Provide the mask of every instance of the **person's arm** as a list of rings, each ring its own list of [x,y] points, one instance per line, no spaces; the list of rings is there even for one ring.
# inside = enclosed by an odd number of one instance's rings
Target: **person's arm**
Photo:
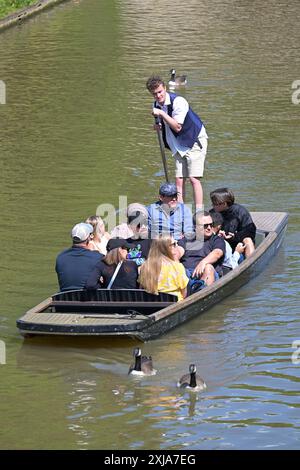
[[[181,131],[182,127],[182,125],[178,123],[175,119],[170,116],[165,112],[162,110],[157,108],[153,108],[152,113],[154,117],[158,117],[164,120],[169,127],[174,131],[177,133],[178,133]]]
[[[182,295],[182,296],[184,299],[187,295],[187,287],[189,280],[189,279],[186,274],[186,272],[184,266],[180,263],[178,263],[177,273],[178,273],[177,277],[177,281],[178,289]]]
[[[201,276],[203,273],[206,265],[208,264],[212,264],[212,265],[218,261],[224,254],[224,253],[221,249],[217,248],[216,248],[198,263],[193,273],[192,277]]]
[[[187,113],[189,109],[189,105],[185,98],[181,97],[182,96],[177,96],[173,102],[173,108],[172,117],[164,111],[158,108],[153,107],[152,113],[154,117],[159,117],[164,120],[164,121],[174,132],[179,133],[181,130]]]
[[[91,290],[97,289],[101,287],[100,283],[101,269],[101,265],[102,264],[98,263],[93,270],[87,280],[85,288]]]
[[[187,296],[187,288],[183,288],[185,289],[181,289],[181,294],[183,298],[186,298]]]

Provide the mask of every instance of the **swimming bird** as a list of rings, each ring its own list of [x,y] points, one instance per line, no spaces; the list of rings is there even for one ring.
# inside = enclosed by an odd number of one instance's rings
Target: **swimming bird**
[[[134,348],[133,352],[133,356],[135,359],[135,363],[131,365],[129,369],[128,374],[137,375],[155,375],[157,371],[153,368],[152,358],[150,355],[149,357],[141,355],[141,349],[139,348]]]
[[[169,88],[176,88],[181,86],[185,86],[187,83],[187,79],[186,75],[176,76],[176,71],[175,69],[171,69],[170,71],[171,75],[170,79],[168,83],[169,84]]]
[[[178,381],[177,386],[178,387],[189,390],[194,391],[202,391],[206,389],[207,387],[204,381],[200,376],[196,374],[196,368],[195,364],[190,364],[189,369],[189,374],[186,374]]]

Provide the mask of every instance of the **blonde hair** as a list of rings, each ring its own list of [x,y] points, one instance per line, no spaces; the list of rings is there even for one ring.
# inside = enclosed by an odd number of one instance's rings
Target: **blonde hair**
[[[117,265],[122,259],[119,249],[119,247],[115,248],[114,248],[108,252],[102,260],[104,262],[108,265],[112,265],[116,264]]]
[[[91,224],[93,227],[93,233],[94,237],[98,235],[100,239],[102,238],[105,232],[105,225],[101,217],[96,215],[95,215],[88,217],[85,222]]]
[[[163,261],[174,262],[173,252],[172,254],[171,246],[174,241],[171,237],[167,236],[161,236],[160,238],[152,240],[151,246],[147,260],[143,263],[140,269],[140,273],[138,281],[142,287],[148,292],[157,294],[158,283]]]

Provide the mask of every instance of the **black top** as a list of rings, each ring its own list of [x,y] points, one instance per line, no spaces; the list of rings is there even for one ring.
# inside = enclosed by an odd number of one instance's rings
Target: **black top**
[[[134,261],[139,266],[147,259],[151,245],[152,239],[147,238],[145,239],[139,238],[141,239],[129,238],[125,240],[130,244],[130,249],[127,256],[128,259]]]
[[[243,206],[239,204],[234,204],[226,210],[221,212],[224,220],[222,225],[222,229],[227,233],[230,232],[235,234],[233,238],[227,240],[233,249],[234,249],[239,242],[242,242],[245,237],[250,237],[255,243],[256,227],[254,223],[248,210]]]
[[[197,264],[215,249],[221,249],[224,255],[226,251],[225,244],[224,240],[220,236],[214,235],[205,241],[199,240],[195,240],[191,242],[187,242],[186,249],[185,253],[182,258],[181,261],[186,268],[192,270],[192,271],[196,268]],[[222,272],[222,264],[224,259],[223,255],[213,266],[217,272]]]
[[[135,262],[131,261],[123,261],[118,273],[111,287],[113,289],[138,289],[137,277],[138,279],[138,268]],[[89,289],[105,288],[108,286],[111,279],[117,266],[115,265],[108,265],[104,262],[100,261],[95,267],[91,273],[86,283],[86,288]]]

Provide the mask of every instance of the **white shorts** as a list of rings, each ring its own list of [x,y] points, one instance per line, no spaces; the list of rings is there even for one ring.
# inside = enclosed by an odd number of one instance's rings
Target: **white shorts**
[[[199,140],[202,146],[202,150],[197,142],[196,142],[192,148],[182,157],[178,152],[174,155],[176,166],[176,177],[202,177],[204,172],[204,164],[207,151],[208,142],[206,137],[201,137]]]

